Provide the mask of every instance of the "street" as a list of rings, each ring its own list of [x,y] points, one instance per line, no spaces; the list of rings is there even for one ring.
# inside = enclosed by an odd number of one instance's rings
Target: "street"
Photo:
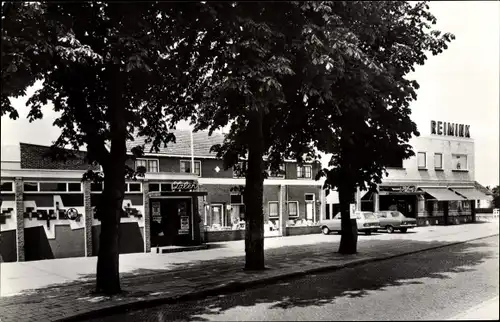
[[[216,320],[221,321],[240,320],[420,320],[472,318],[491,319],[498,319],[499,269],[499,246],[498,235],[465,243],[339,270],[290,280],[284,280],[275,284],[202,300],[162,306],[98,319],[93,321],[167,321],[178,320],[197,321]]]

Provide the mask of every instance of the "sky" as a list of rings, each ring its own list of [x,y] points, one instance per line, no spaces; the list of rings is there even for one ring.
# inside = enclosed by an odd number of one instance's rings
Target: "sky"
[[[471,136],[475,141],[475,179],[483,185],[499,185],[499,125],[500,117],[499,113],[500,37],[500,1],[433,1],[430,3],[431,11],[438,20],[436,28],[444,32],[452,32],[457,38],[449,44],[449,48],[437,56],[430,55],[424,66],[416,66],[416,71],[408,77],[417,80],[420,85],[417,99],[412,105],[412,117],[422,135],[430,134],[430,120],[437,120],[470,125]],[[22,117],[14,122],[5,116],[1,118],[1,145],[16,145],[20,142],[48,145],[58,137],[59,130],[51,124],[58,115],[48,106],[44,110],[44,119],[29,123],[27,119],[26,97],[12,100]],[[188,129],[189,125],[184,122],[178,125],[178,129]]]

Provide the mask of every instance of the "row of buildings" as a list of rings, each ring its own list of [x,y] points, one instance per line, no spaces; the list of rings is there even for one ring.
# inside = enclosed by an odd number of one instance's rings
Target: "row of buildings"
[[[146,153],[142,159],[128,161],[131,167],[146,167],[146,176],[136,181],[127,182],[121,222],[120,253],[149,252],[151,248],[172,245],[196,245],[200,243],[244,239],[245,211],[243,196],[239,189],[245,182],[233,169],[224,169],[222,162],[209,152],[211,146],[222,142],[224,136],[215,133],[211,136],[206,132],[175,131],[176,142],[156,153]],[[84,162],[84,151],[75,159],[57,163],[45,156],[49,147],[22,143],[17,148],[2,151],[0,229],[1,233],[0,254],[3,262],[97,255],[100,223],[94,212],[103,189],[103,185],[81,182],[82,175],[90,166]],[[474,181],[474,141],[468,137],[448,136],[441,133],[412,139],[412,143],[416,156],[390,168],[389,175],[374,193],[358,192],[356,207],[361,210],[373,210],[397,209],[408,216],[417,218],[420,225],[469,222],[473,220],[474,211],[478,201],[490,199],[487,190]],[[322,165],[318,162],[298,164],[288,159],[282,164],[280,173],[269,172],[264,184],[265,237],[318,233],[318,222],[332,217],[338,210],[338,195],[334,192],[325,197],[321,181],[313,180]],[[137,140],[129,144],[128,149],[143,142]]]

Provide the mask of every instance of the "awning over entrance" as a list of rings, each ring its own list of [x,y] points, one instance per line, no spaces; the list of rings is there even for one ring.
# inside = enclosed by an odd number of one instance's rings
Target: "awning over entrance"
[[[475,188],[470,187],[472,188],[450,188],[454,191],[461,195],[470,200],[487,200],[492,198]]]
[[[444,188],[419,188],[423,191],[427,193],[433,197],[435,199],[439,201],[450,201],[465,200],[467,199],[463,197],[452,191],[447,188],[443,187]]]

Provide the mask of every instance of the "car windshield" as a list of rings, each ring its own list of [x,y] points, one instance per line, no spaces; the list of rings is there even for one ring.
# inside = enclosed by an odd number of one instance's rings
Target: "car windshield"
[[[364,213],[363,214],[364,218],[367,219],[376,219],[376,216],[372,213],[366,212]]]

